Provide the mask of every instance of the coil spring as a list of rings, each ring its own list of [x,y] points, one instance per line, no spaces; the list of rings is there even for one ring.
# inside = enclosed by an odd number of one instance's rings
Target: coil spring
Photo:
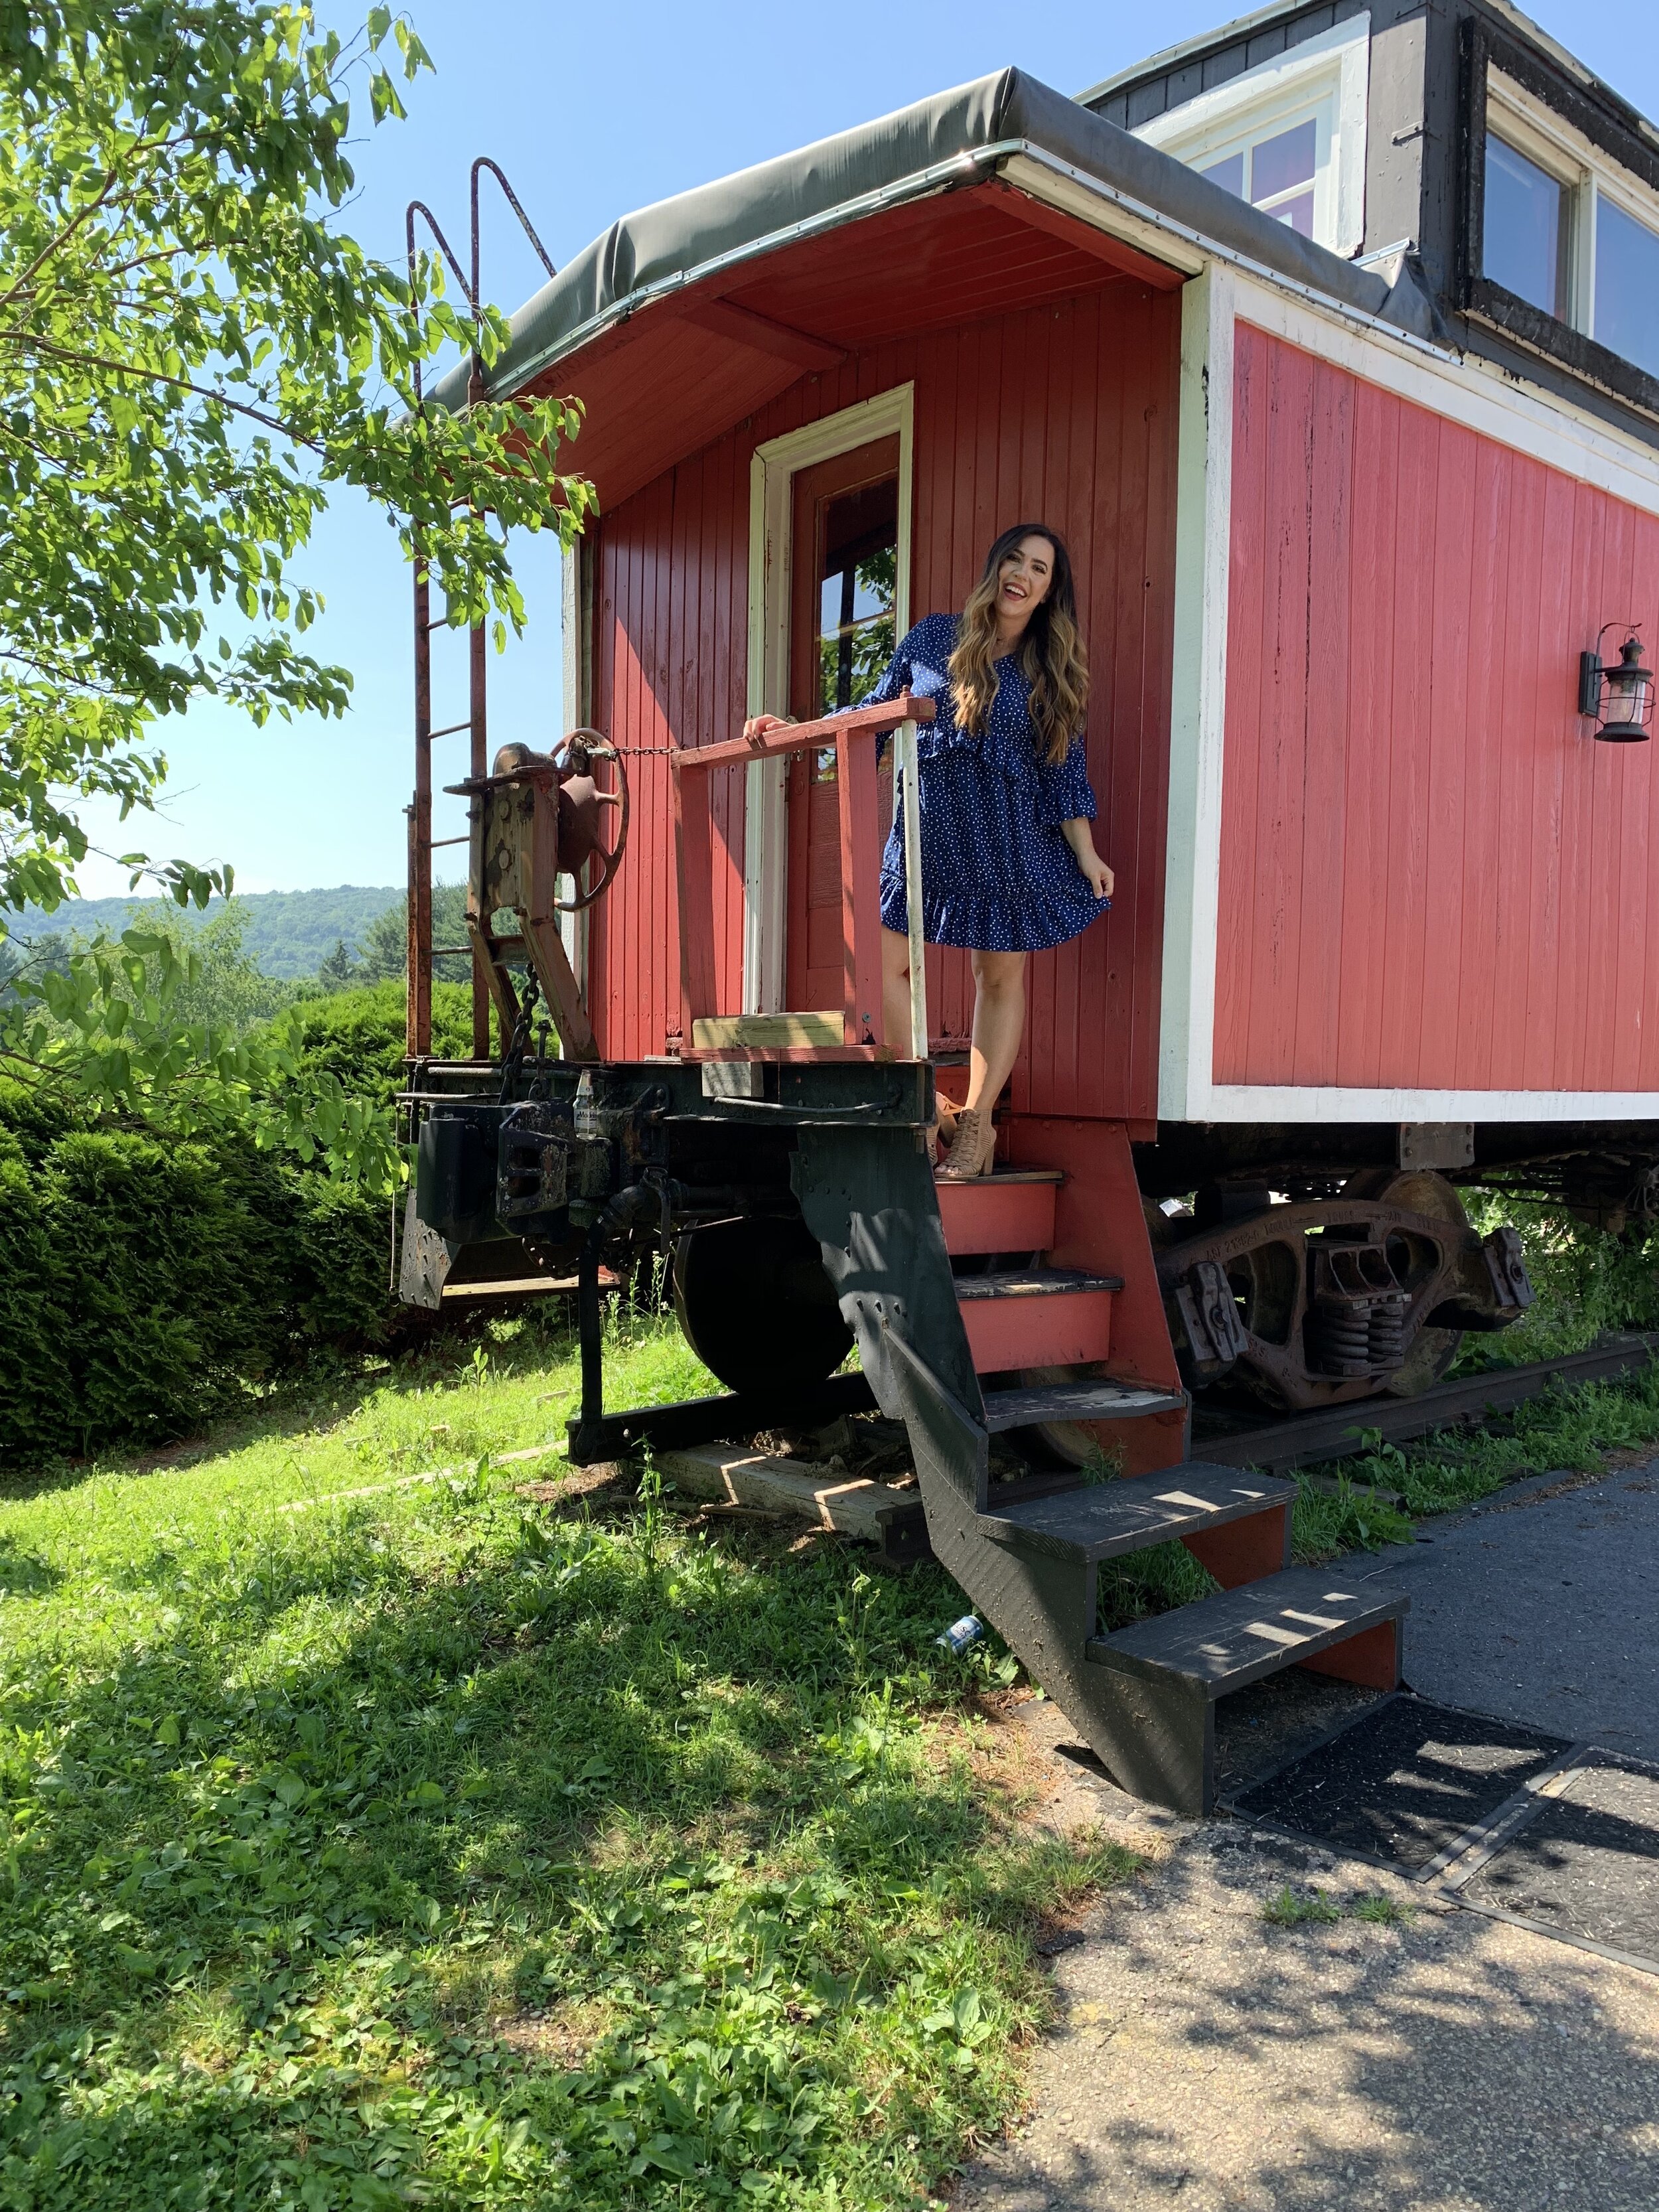
[[[1370,1305],[1358,1301],[1338,1303],[1322,1303],[1310,1317],[1308,1328],[1309,1349],[1321,1372],[1346,1379],[1364,1376],[1371,1370],[1371,1325]]]
[[[1373,1372],[1396,1372],[1404,1364],[1407,1299],[1403,1295],[1378,1300],[1370,1310],[1369,1329],[1369,1361]]]

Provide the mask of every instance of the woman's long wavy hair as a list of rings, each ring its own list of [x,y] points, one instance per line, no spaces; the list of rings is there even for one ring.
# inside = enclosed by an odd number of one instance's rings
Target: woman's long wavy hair
[[[1030,684],[1029,714],[1044,757],[1050,764],[1063,761],[1083,722],[1090,687],[1086,652],[1079,632],[1071,558],[1063,540],[1044,523],[1026,521],[1001,532],[988,552],[981,576],[963,607],[958,641],[948,669],[958,726],[967,732],[983,734],[994,696],[995,604],[1000,567],[1027,536],[1040,536],[1050,544],[1054,556],[1052,580],[1047,595],[1031,616],[1018,650],[1019,664]]]

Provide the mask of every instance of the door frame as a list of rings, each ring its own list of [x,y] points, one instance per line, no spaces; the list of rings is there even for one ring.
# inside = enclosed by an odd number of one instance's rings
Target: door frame
[[[749,554],[747,713],[787,714],[792,593],[793,479],[798,471],[896,433],[899,441],[898,508],[895,598],[896,637],[908,630],[913,489],[914,382],[908,381],[757,447],[751,459]],[[780,758],[750,763],[745,771],[743,1012],[748,1015],[781,1012],[785,1001],[788,835],[785,762]]]

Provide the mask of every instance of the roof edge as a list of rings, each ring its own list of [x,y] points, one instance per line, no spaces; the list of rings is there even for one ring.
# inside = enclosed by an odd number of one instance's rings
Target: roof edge
[[[1021,155],[1068,172],[1094,196],[1154,234],[1134,241],[1156,257],[1158,234],[1361,316],[1439,337],[1407,289],[1300,236],[1164,152],[1019,70],[1006,70],[624,217],[585,248],[512,318],[512,337],[488,380],[493,395],[507,397],[638,312],[715,276],[900,204],[979,182]],[[430,399],[447,410],[465,405],[467,372],[459,364],[435,384]],[[1191,269],[1174,250],[1164,257],[1185,274]]]
[[[1074,95],[1078,103],[1085,106],[1146,78],[1165,73],[1184,63],[1316,4],[1317,0],[1268,0],[1268,4],[1203,33],[1197,34],[1150,56]]]

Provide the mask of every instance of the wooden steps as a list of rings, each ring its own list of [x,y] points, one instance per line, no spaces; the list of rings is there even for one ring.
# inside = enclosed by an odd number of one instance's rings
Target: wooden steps
[[[1103,1379],[1087,1380],[983,1392],[988,1434],[1049,1422],[1073,1422],[1130,1419],[1148,1413],[1177,1409],[1186,1402],[1179,1393]]]
[[[1080,1365],[1104,1361],[1110,1356],[1112,1295],[1124,1286],[1121,1277],[1030,1267],[1024,1269],[956,1277],[957,1295],[976,1373],[993,1373],[1035,1366]]]
[[[1376,1650],[1392,1650],[1410,1601],[1404,1592],[1363,1580],[1344,1580],[1333,1567],[1295,1567],[1088,1642],[1087,1656],[1093,1662],[1152,1678],[1173,1677],[1191,1685],[1212,1700],[1295,1664],[1384,1689],[1396,1686],[1397,1660],[1373,1668],[1365,1655],[1339,1650],[1380,1630],[1384,1633]]]
[[[1291,1482],[1202,1461],[996,1507],[982,1484],[970,1526],[964,1517],[950,1562],[966,1588],[1086,1734],[1124,1785],[1191,1814],[1208,1811],[1213,1801],[1213,1708],[1217,1698],[1285,1668],[1303,1665],[1391,1687],[1398,1679],[1403,1599],[1390,1592],[1347,1588],[1328,1571],[1291,1568]],[[1032,1169],[936,1188],[960,1315],[978,1376],[1038,1370],[1057,1379],[982,1391],[982,1431],[1127,1419],[1182,1406],[1182,1395],[1107,1375],[1118,1278],[1044,1264],[1054,1242],[1060,1174]],[[1097,1566],[1170,1540],[1180,1540],[1222,1586],[1220,1595],[1103,1638],[1095,1632]],[[966,1567],[975,1554],[988,1561],[977,1586]]]
[[[1125,1250],[1123,1235],[1095,1236],[1075,1196],[1067,1208],[1064,1178],[1040,1169],[925,1188],[926,1159],[893,1152],[866,1224],[897,1218],[899,1194],[930,1235],[886,1246],[885,1283],[877,1291],[862,1257],[844,1273],[854,1299],[882,1298],[877,1325],[867,1327],[866,1368],[879,1363],[883,1408],[905,1419],[933,1553],[1126,1790],[1197,1817],[1214,1807],[1214,1711],[1219,1698],[1294,1666],[1386,1689],[1399,1681],[1404,1595],[1328,1569],[1291,1566],[1292,1483],[1235,1467],[1194,1461],[997,1504],[990,1478],[990,1437],[1015,1427],[1097,1435],[1097,1425],[1150,1417],[1147,1431],[1119,1432],[1164,1455],[1155,1425],[1186,1406],[1177,1385],[1140,1382],[1113,1353],[1114,1316],[1125,1282],[1116,1273],[1052,1264],[1053,1257]],[[1217,1595],[1110,1634],[1099,1633],[1099,1565],[1172,1540],[1180,1541],[1222,1586]],[[838,1164],[835,1206],[823,1206],[827,1265],[877,1248],[875,1227],[852,1235]],[[1123,1139],[1123,1156],[1092,1203],[1135,1206],[1140,1204]],[[939,1326],[953,1298],[963,1335]]]
[[[1164,1541],[1218,1528],[1238,1520],[1273,1515],[1280,1528],[1279,1565],[1285,1564],[1288,1507],[1295,1501],[1295,1484],[1246,1475],[1234,1469],[1189,1463],[1173,1470],[1107,1482],[981,1514],[979,1525],[991,1540],[1024,1549],[1092,1561],[1120,1557]]]
[[[1002,1172],[963,1183],[939,1182],[936,1188],[947,1249],[954,1258],[996,1254],[1033,1254],[1048,1249],[1054,1243],[1056,1190],[1062,1179],[1056,1170]]]

